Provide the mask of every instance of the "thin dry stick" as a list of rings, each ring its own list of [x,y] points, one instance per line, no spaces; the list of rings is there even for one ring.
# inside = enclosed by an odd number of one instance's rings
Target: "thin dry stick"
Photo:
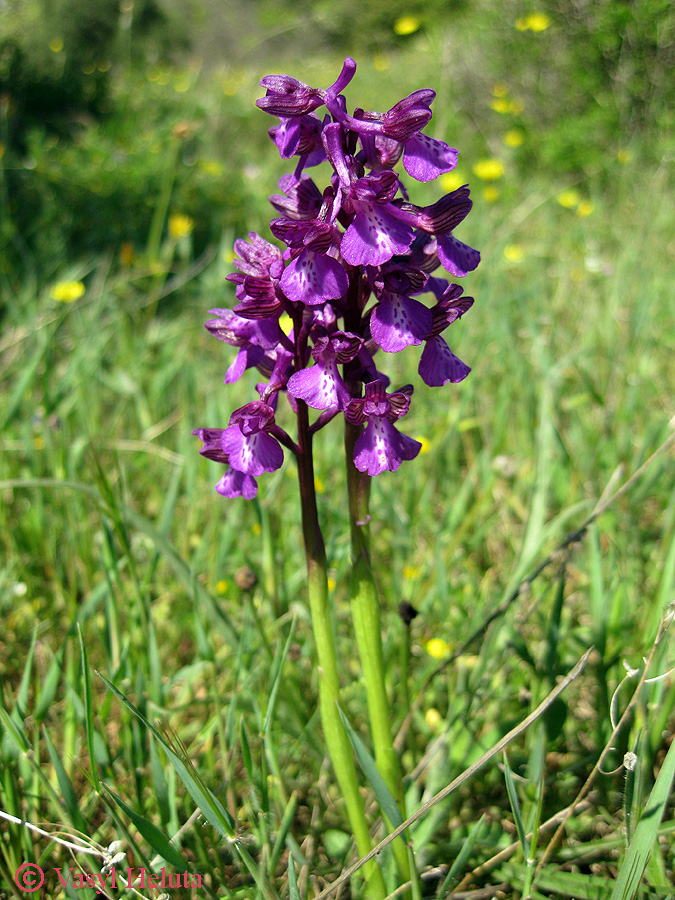
[[[504,750],[509,743],[530,727],[579,675],[583,669],[593,648],[591,647],[584,654],[573,668],[548,695],[531,714],[509,732],[460,775],[435,795],[388,835],[369,852],[346,870],[314,900],[324,900],[353,875],[364,864],[375,857],[387,846],[423,816],[434,806],[445,799],[493,758]]]
[[[563,833],[567,823],[582,799],[586,796],[599,772],[604,760],[611,750],[618,734],[625,723],[630,713],[637,702],[641,690],[647,679],[647,674],[654,657],[657,648],[667,629],[673,620],[673,612],[668,612],[661,621],[658,632],[646,661],[637,686],[632,696],[595,765],[575,799],[569,807],[565,815],[553,836],[535,870],[535,876],[545,864]]]
[[[569,554],[572,546],[580,541],[586,534],[591,524],[634,485],[655,460],[661,456],[675,444],[675,430],[619,489],[610,494],[607,488],[591,513],[579,528],[567,534],[563,541],[527,576],[518,583],[502,602],[464,642],[453,654],[442,661],[424,680],[401,726],[394,742],[395,750],[401,752],[414,712],[424,700],[426,689],[433,679],[466,652],[470,646],[484,634],[492,623],[506,613],[525,588],[529,587],[550,564],[559,559],[563,553]]]

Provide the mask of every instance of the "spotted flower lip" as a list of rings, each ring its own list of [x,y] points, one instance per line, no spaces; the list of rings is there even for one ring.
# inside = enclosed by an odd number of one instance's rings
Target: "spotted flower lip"
[[[385,471],[397,471],[403,461],[414,459],[422,447],[421,443],[397,431],[393,423],[407,413],[413,389],[410,384],[391,394],[387,394],[383,382],[377,381],[366,384],[364,398],[352,399],[344,414],[347,420],[356,426],[366,422],[366,427],[357,439],[354,448],[354,464],[358,470],[372,476],[378,475]]]
[[[274,423],[274,410],[262,401],[254,401],[235,411],[230,418],[230,425],[222,432],[222,448],[232,468],[247,475],[256,476],[278,469],[283,461],[283,452],[277,440],[267,433]]]
[[[333,409],[344,410],[351,399],[350,394],[339,372],[338,364],[345,364],[353,360],[361,349],[362,340],[358,335],[342,332],[336,332],[330,336],[325,335],[317,338],[312,351],[315,365],[297,372],[289,379],[287,387],[289,393],[297,399],[303,399],[311,408],[323,410]]]

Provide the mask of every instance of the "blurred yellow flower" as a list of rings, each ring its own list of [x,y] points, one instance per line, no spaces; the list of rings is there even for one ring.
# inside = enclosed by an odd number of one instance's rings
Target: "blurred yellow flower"
[[[493,86],[492,92],[493,96],[500,98],[506,97],[508,93],[508,87],[503,83],[498,83]]]
[[[325,486],[323,482],[319,476],[315,476],[314,481],[315,490],[317,494],[325,494]]]
[[[451,192],[462,186],[465,182],[464,176],[457,170],[453,170],[453,171],[441,174],[439,178],[439,184],[442,190],[446,192]]]
[[[522,245],[518,244],[509,244],[504,247],[503,252],[503,257],[509,262],[516,263],[521,261],[525,255],[525,251]]]
[[[282,331],[288,336],[293,328],[293,322],[291,318],[288,314],[284,312],[280,317],[279,321],[279,325]]]
[[[186,236],[190,234],[194,227],[194,220],[186,214],[179,213],[175,213],[169,216],[168,227],[170,237],[176,240]]]
[[[529,29],[535,32],[540,32],[545,30],[551,26],[551,19],[544,13],[538,12],[530,15],[527,18]]]
[[[482,194],[483,198],[486,202],[491,203],[495,202],[499,197],[501,193],[499,189],[493,185],[488,185],[483,189]]]
[[[330,576],[328,576],[327,581],[327,585],[330,592],[334,591],[336,586],[336,581],[334,577]]]
[[[191,83],[189,77],[186,75],[180,75],[174,83],[174,90],[179,93],[184,93],[190,90]]]
[[[511,102],[507,98],[501,97],[497,97],[491,101],[490,105],[491,109],[501,114],[505,114],[511,111]]]
[[[556,200],[563,208],[571,209],[577,206],[580,202],[581,198],[577,190],[573,188],[558,193]]]
[[[524,108],[524,104],[519,100],[511,100],[510,103],[510,112],[516,115],[521,113]]]
[[[378,53],[374,55],[372,63],[375,71],[380,72],[384,72],[389,68],[390,64],[390,60],[386,55]]]
[[[410,580],[416,578],[419,574],[420,571],[418,566],[410,565],[406,565],[403,570],[403,579]]]
[[[504,174],[504,168],[502,163],[496,159],[492,158],[480,160],[473,165],[473,170],[479,179],[486,181],[492,181],[501,178]]]
[[[518,129],[512,129],[505,133],[503,140],[508,147],[515,148],[521,146],[524,140],[524,135],[522,131]]]
[[[431,443],[427,438],[423,436],[418,435],[414,438],[422,445],[419,452],[419,456],[425,454],[429,452],[431,448]]]
[[[257,536],[259,536],[262,532],[262,528],[260,524],[261,523],[255,522],[252,526],[252,532]]]
[[[440,659],[443,658],[449,654],[450,648],[448,644],[441,638],[431,638],[426,644],[426,650],[429,655],[436,659]]]
[[[524,17],[519,18],[516,22],[516,28],[520,31],[525,31],[530,30],[534,32],[541,32],[547,29],[551,24],[551,20],[545,13],[537,12]]]
[[[595,208],[593,203],[588,200],[582,200],[578,205],[576,211],[576,215],[580,217],[586,217],[592,214]]]
[[[421,23],[415,16],[409,15],[398,17],[394,24],[394,32],[400,36],[404,36],[412,34],[419,30]]]
[[[217,177],[223,174],[223,166],[220,161],[213,159],[205,159],[198,162],[199,169],[209,176]]]
[[[625,149],[620,149],[617,155],[618,161],[623,164],[625,164],[632,160],[633,154],[629,151]]]
[[[217,594],[222,595],[226,594],[229,586],[227,581],[221,579],[216,583],[215,588]]]
[[[53,37],[49,42],[49,49],[54,53],[58,53],[62,51],[64,46],[63,41],[61,37]]]
[[[428,727],[432,730],[437,730],[442,721],[442,717],[439,711],[434,708],[429,708],[425,714],[425,721]]]
[[[57,301],[65,303],[71,303],[81,297],[85,292],[85,285],[80,281],[70,281],[66,282],[59,282],[53,285],[50,291],[50,297]]]

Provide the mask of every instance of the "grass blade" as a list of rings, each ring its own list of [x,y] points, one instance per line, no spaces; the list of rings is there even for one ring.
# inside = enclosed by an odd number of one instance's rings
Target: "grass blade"
[[[289,855],[288,871],[289,893],[289,900],[301,900],[297,880],[294,863],[292,855]]]
[[[195,803],[208,821],[222,837],[229,838],[234,837],[234,822],[227,811],[197,773],[187,755],[183,756],[176,751],[160,733],[121,691],[104,676],[98,673],[100,677],[108,687],[129,710],[148,728],[155,739],[159,741],[175,769],[178,776]]]
[[[121,808],[153,850],[158,854],[168,863],[173,866],[180,872],[188,871],[189,867],[187,862],[182,855],[170,842],[164,833],[153,823],[135,811],[113,792],[106,784],[105,789],[117,805]]]
[[[83,685],[85,716],[85,727],[93,781],[93,785],[97,793],[100,793],[100,783],[94,745],[95,730],[94,725],[93,700],[87,652],[83,639],[81,627],[78,621],[77,630],[80,647],[80,651]]]
[[[394,826],[398,827],[403,821],[400,810],[379,771],[372,756],[361,739],[353,729],[343,711],[338,707],[340,715],[358,760],[366,778],[373,790],[383,812]]]
[[[631,842],[618,874],[610,900],[632,900],[635,896],[652,851],[658,840],[658,831],[668,799],[675,774],[675,741],[670,747],[650,795],[643,813],[637,825]]]
[[[77,797],[72,782],[65,769],[45,727],[42,730],[46,747],[54,769],[62,796],[65,805],[71,822],[76,829],[83,833],[87,833],[87,824],[79,808]]]
[[[530,855],[530,846],[526,834],[520,810],[520,805],[515,785],[506,755],[504,753],[504,768],[506,785],[509,801],[514,817],[517,833],[523,850],[524,858],[527,861]]]

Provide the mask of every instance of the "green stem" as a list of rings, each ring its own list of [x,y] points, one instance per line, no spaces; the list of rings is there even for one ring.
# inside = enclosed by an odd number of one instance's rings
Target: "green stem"
[[[358,649],[366,687],[368,711],[376,765],[391,794],[405,818],[402,782],[398,756],[394,748],[391,727],[391,710],[386,691],[378,594],[370,562],[369,531],[369,513],[370,477],[358,471],[353,462],[354,445],[362,429],[346,421],[345,446],[349,500],[352,559],[352,614]],[[400,875],[406,882],[410,879],[411,873],[406,844],[403,840],[395,840],[393,847]],[[391,830],[394,823],[388,823]]]
[[[319,669],[319,703],[325,742],[346,807],[349,820],[359,854],[364,855],[373,849],[359,787],[351,744],[341,719],[338,706],[340,698],[337,658],[332,629],[327,577],[327,563],[324,543],[319,523],[315,489],[311,438],[307,405],[298,400],[298,434],[300,451],[297,459],[302,515],[302,526],[308,576],[309,601]],[[373,860],[363,868],[368,885],[368,897],[374,900],[384,900],[387,893],[379,865]]]

